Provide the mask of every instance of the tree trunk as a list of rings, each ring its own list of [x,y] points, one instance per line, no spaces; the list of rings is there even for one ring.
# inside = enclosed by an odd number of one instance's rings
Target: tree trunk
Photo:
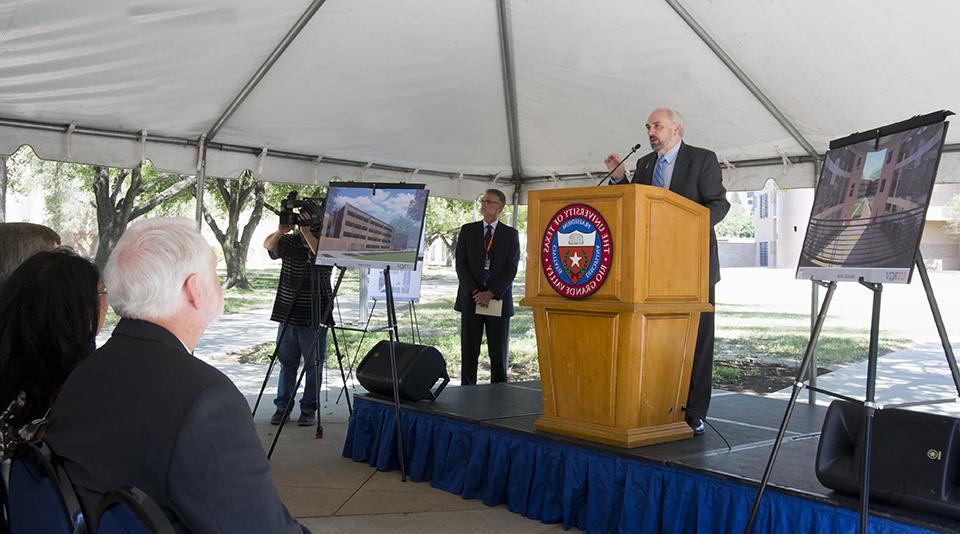
[[[446,261],[445,266],[449,267],[453,265],[455,259],[456,251],[458,240],[458,232],[453,234],[450,239],[443,238],[442,240],[446,247],[447,254],[446,255]]]
[[[224,256],[224,260],[227,271],[226,279],[223,286],[228,289],[233,288],[244,290],[250,290],[252,287],[247,278],[245,268],[246,250],[241,250],[237,243],[230,241],[221,244]]]
[[[253,233],[261,220],[264,204],[265,184],[247,176],[242,176],[226,185],[223,180],[213,180],[213,188],[222,200],[227,212],[227,228],[222,230],[210,213],[205,203],[203,207],[203,217],[214,234],[221,246],[227,271],[224,287],[245,290],[253,289],[246,276],[246,259]],[[240,216],[252,197],[254,203],[252,212],[242,231],[240,229]]]
[[[111,188],[110,180],[109,167],[93,166],[92,188],[94,192],[97,216],[98,232],[98,239],[95,263],[102,271],[113,249],[129,222],[134,200],[142,191],[142,182],[139,166],[129,172],[121,171],[117,176]],[[119,194],[127,177],[131,175],[131,182],[125,195],[118,200]]]

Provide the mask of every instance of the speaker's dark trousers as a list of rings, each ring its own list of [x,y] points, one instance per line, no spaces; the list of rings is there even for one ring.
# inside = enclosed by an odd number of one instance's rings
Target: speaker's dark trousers
[[[477,383],[477,371],[482,335],[486,330],[487,345],[490,358],[491,378],[492,383],[507,382],[507,361],[509,341],[509,332],[510,316],[495,317],[465,312],[461,312],[461,369],[462,385],[473,385]]]
[[[714,312],[701,313],[693,361],[689,394],[687,406],[687,418],[702,418],[706,417],[710,404],[712,385],[712,366],[714,353],[715,335],[715,325]],[[709,301],[711,305],[715,304],[715,284],[710,284]]]

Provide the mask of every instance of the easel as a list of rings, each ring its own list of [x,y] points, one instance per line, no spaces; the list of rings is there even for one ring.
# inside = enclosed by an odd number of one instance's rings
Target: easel
[[[400,341],[399,332],[399,324],[397,318],[389,264],[383,270],[387,318],[386,326],[374,328],[369,327],[376,305],[376,300],[368,315],[366,324],[363,328],[343,327],[334,327],[333,330],[354,331],[361,332],[361,338],[358,343],[357,354],[358,356],[363,339],[368,332],[378,332],[386,330],[389,336],[389,347],[392,389],[396,429],[399,466],[403,483],[407,480],[406,474],[401,419],[399,392],[399,382],[397,373],[396,352],[396,343]],[[415,310],[411,299],[411,327],[413,332],[415,317]],[[356,358],[350,365],[350,372],[352,376]],[[347,377],[345,374],[344,379],[344,393],[346,393]],[[418,327],[415,332],[419,333]]]
[[[861,477],[860,500],[860,532],[866,534],[869,514],[870,472],[873,424],[876,411],[883,408],[901,408],[955,402],[960,398],[960,373],[922,257],[918,250],[915,261],[925,291],[957,392],[957,397],[878,406],[875,399],[877,368],[880,308],[882,283],[867,282],[860,278],[859,283],[873,292],[873,298],[865,400],[862,401],[814,386],[804,384],[803,380],[807,373],[836,285],[835,280],[828,283],[821,281],[814,282],[827,290],[797,375],[789,401],[768,461],[744,533],[750,533],[771,475],[775,462],[800,391],[804,388],[862,405],[864,409],[863,455],[860,469]]]

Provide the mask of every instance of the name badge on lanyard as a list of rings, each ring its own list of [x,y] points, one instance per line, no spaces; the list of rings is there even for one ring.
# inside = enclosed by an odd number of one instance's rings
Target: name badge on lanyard
[[[489,242],[485,246],[484,270],[489,271],[491,267],[491,263],[490,252],[495,235],[495,230],[491,232],[491,236]]]

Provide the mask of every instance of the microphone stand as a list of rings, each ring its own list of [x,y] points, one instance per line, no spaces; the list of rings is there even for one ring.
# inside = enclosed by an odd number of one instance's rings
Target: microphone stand
[[[628,153],[626,157],[622,158],[618,164],[614,168],[609,170],[598,183],[597,186],[603,185],[611,176],[613,172],[617,170],[628,158],[641,148],[642,144],[638,143],[632,147],[632,150]]]

